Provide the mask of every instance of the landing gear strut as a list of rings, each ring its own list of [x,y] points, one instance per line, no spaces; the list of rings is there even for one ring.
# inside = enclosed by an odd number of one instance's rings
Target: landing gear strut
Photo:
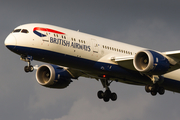
[[[109,87],[109,86],[112,81],[109,82],[109,80],[102,80],[101,78],[101,82],[104,88],[106,89],[105,92],[101,91],[98,91],[97,95],[99,99],[103,99],[106,103],[107,102],[111,99],[112,101],[116,101],[117,99],[117,94],[113,92],[113,94],[111,91]]]
[[[21,56],[21,58],[20,59],[26,62],[28,62],[28,66],[26,66],[25,65],[24,70],[27,74],[27,72],[31,72],[35,69],[34,68],[31,64],[32,58],[32,56],[28,56],[24,57],[26,56]]]

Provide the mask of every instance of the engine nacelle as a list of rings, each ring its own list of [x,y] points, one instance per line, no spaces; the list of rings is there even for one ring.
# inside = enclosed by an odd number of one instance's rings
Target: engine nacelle
[[[43,86],[51,88],[66,88],[70,83],[71,82],[72,82],[71,78],[72,78],[69,72],[63,68],[59,67],[60,66],[45,64],[47,65],[43,65],[39,67],[36,73],[36,78],[38,83]]]
[[[157,52],[150,50],[144,50],[146,51],[141,51],[136,54],[134,58],[133,62],[135,69],[144,74],[153,75],[161,75],[167,72],[170,67],[170,63],[169,63],[168,59],[161,54]]]

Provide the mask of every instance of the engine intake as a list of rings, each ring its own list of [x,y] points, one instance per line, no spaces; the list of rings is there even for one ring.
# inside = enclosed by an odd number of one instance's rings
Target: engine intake
[[[48,65],[43,65],[39,67],[36,73],[36,78],[38,83],[43,86],[51,88],[63,88],[67,87],[70,83],[71,81],[72,83],[71,76],[68,71],[63,68],[60,67],[55,65],[51,65],[47,64]]]
[[[142,73],[152,75],[161,75],[167,72],[170,66],[168,59],[161,54],[157,52],[150,50],[144,50],[146,51],[141,51],[136,54],[133,61],[134,66],[136,70]]]

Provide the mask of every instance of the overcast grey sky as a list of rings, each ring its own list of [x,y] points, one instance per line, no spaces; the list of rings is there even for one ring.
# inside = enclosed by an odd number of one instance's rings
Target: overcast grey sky
[[[27,63],[21,61],[19,56],[9,51],[4,45],[4,41],[7,35],[16,27],[22,24],[29,23],[46,23],[71,29],[108,38],[127,43],[162,51],[180,50],[180,0],[95,0],[76,0],[72,1],[68,0],[53,0],[49,1],[41,0],[16,0],[12,1],[8,0],[2,0],[0,6],[0,57],[0,120],[74,120],[153,120],[166,120],[170,119],[175,120],[179,120],[180,116],[179,112],[180,106],[180,94],[166,91],[165,95],[153,97],[145,92],[144,87],[128,85],[114,82],[111,85],[111,90],[116,92],[118,96],[118,100],[114,102],[105,103],[96,96],[98,90],[103,90],[101,83],[93,79],[82,78],[70,84],[70,86],[65,89],[60,90],[50,89],[40,86],[36,81],[35,76],[35,72],[26,74],[23,69]],[[44,64],[33,60],[32,65],[39,65]]]

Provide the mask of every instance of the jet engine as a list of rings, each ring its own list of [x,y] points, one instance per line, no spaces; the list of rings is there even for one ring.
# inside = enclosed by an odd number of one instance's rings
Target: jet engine
[[[136,70],[144,74],[153,75],[161,75],[167,72],[170,67],[170,64],[167,58],[161,54],[157,52],[150,50],[144,50],[146,51],[141,51],[136,54],[133,61],[134,66]]]
[[[41,85],[46,87],[53,88],[58,88],[60,89],[65,88],[72,82],[71,78],[72,78],[69,72],[63,68],[55,65],[53,65],[46,64],[41,66],[37,69],[36,76],[37,82]]]

